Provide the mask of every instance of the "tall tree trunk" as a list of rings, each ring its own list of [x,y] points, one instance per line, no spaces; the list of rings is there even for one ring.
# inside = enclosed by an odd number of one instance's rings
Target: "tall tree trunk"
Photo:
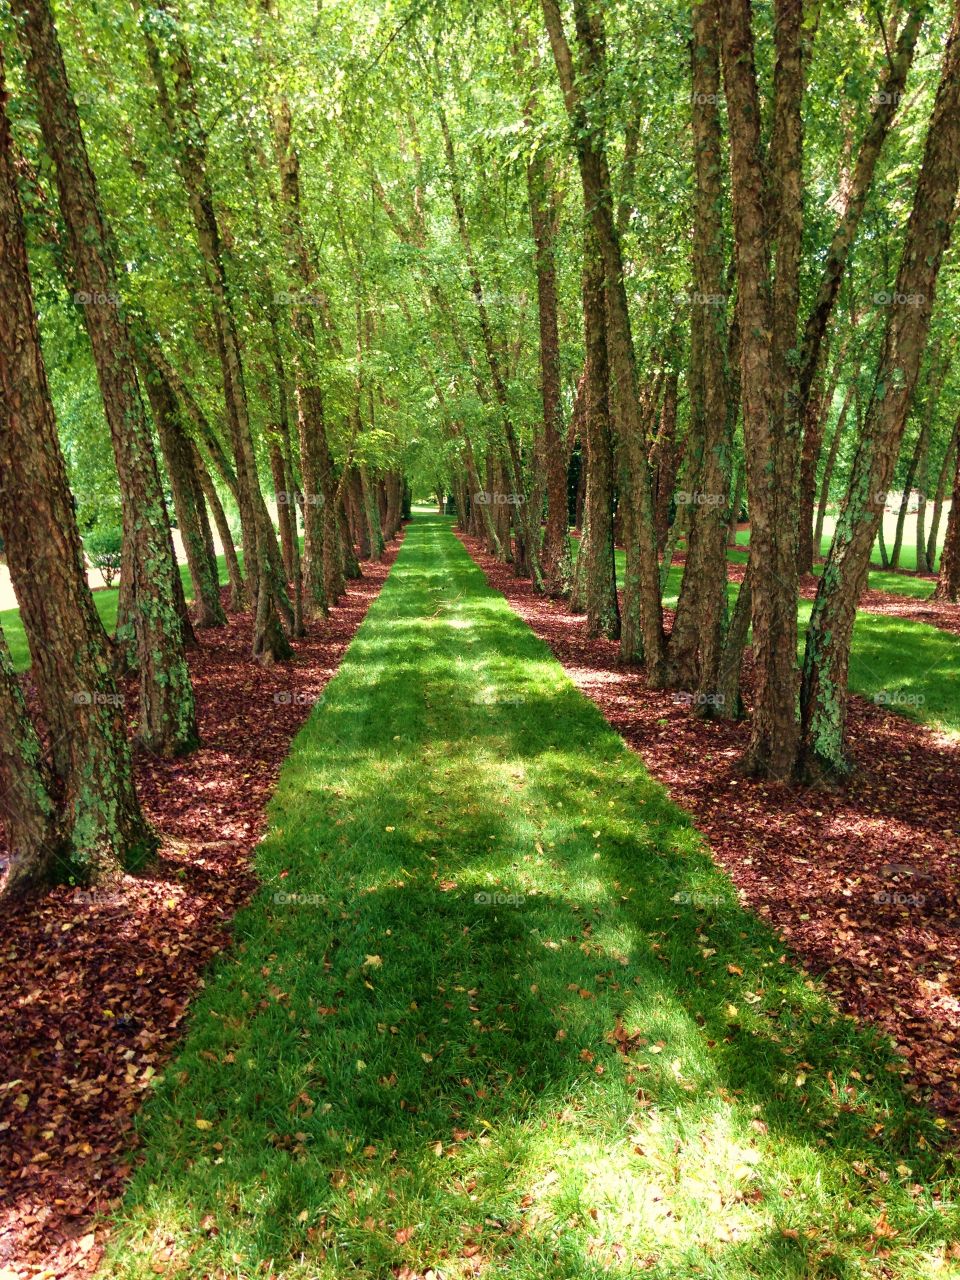
[[[230,595],[230,610],[237,613],[244,605],[244,583],[234,543],[232,531],[220,498],[199,448],[195,441],[190,442],[196,474],[207,505],[213,517],[222,548],[227,569]]]
[[[958,417],[946,449],[938,477],[926,549],[926,560],[930,573],[934,570],[936,564],[939,533],[946,487],[951,474],[954,455],[960,441],[960,417]]]
[[[512,419],[500,352],[497,348],[487,308],[485,295],[468,225],[460,175],[451,133],[444,110],[438,106],[437,111],[443,137],[456,223],[467,266],[481,331],[483,346],[500,415],[500,422],[506,446],[505,457],[509,478],[509,487],[516,504],[515,514],[518,543],[514,558],[516,571],[531,575],[535,590],[543,590],[543,583],[539,563],[536,529],[533,522],[532,505],[527,502],[520,445]]]
[[[845,740],[846,698],[850,645],[858,600],[868,573],[870,556],[895,464],[928,333],[938,273],[950,237],[960,177],[960,11],[955,10],[896,282],[895,297],[908,300],[890,307],[879,366],[838,527],[818,589],[807,634],[801,693],[804,763],[809,774],[843,774],[851,768]]]
[[[751,586],[755,684],[751,740],[742,766],[749,773],[778,780],[790,779],[796,766],[798,735],[796,719],[797,574],[796,483],[799,443],[799,426],[789,355],[795,345],[802,232],[802,105],[804,86],[804,33],[801,8],[790,0],[777,0],[773,116],[769,173],[764,163],[750,0],[719,0],[724,83],[729,115],[731,192],[736,251],[745,452],[751,527]]]
[[[543,407],[542,460],[546,475],[546,518],[543,542],[540,554],[544,591],[555,598],[569,593],[571,579],[571,559],[569,537],[566,452],[561,387],[560,350],[555,252],[557,214],[556,199],[551,180],[551,167],[538,146],[527,165],[527,191],[534,244],[537,282],[541,395]],[[528,127],[532,124],[533,106],[528,107]]]
[[[925,431],[925,423],[921,423],[905,475],[897,519],[894,543],[890,559],[890,569],[895,570],[899,569],[905,530],[906,519],[909,509],[910,498],[913,491],[914,481],[924,443]]]
[[[830,486],[847,416],[856,391],[856,380],[859,375],[859,367],[847,387],[844,399],[826,456],[814,529],[814,553],[818,558],[821,553],[825,516],[829,498]]]
[[[176,162],[187,196],[206,273],[223,382],[226,409],[236,468],[245,570],[254,604],[254,631],[252,648],[254,657],[267,664],[291,657],[293,652],[282,630],[280,614],[292,625],[293,613],[279,569],[281,558],[258,478],[244,379],[240,341],[232,309],[220,235],[207,168],[207,140],[198,112],[191,63],[176,21],[163,0],[156,0],[156,7],[145,14],[143,25],[147,56],[157,89],[161,114],[172,141]],[[175,98],[171,98],[167,82],[167,66],[172,70]],[[162,55],[158,40],[164,40],[166,57]]]
[[[291,514],[291,506],[296,510],[296,496],[289,488],[283,449],[278,432],[269,436],[268,449],[271,475],[277,509],[277,521],[279,529],[282,559],[287,579],[291,584],[294,580],[293,561],[293,541],[294,535]]]
[[[594,228],[604,263],[607,325],[607,350],[619,440],[620,492],[626,560],[620,652],[626,661],[646,660],[648,684],[657,688],[663,683],[665,650],[659,568],[651,480],[646,451],[644,412],[640,397],[620,242],[615,221],[611,183],[603,138],[588,118],[557,0],[540,0],[567,112],[572,123],[586,210]],[[575,0],[574,13],[583,73],[599,87],[604,78],[603,31],[599,14],[588,11],[587,0]]]
[[[27,711],[19,682],[14,672],[4,635],[0,628],[0,824],[6,836],[6,858],[0,857],[0,902],[48,878],[60,850],[56,809],[51,793],[49,775],[39,737]]]
[[[292,118],[288,101],[282,99],[273,114],[275,148],[281,180],[281,194],[284,211],[284,234],[289,257],[302,290],[301,301],[294,305],[295,361],[301,464],[304,486],[304,566],[308,602],[323,611],[343,594],[343,550],[340,546],[336,507],[336,474],[326,429],[323,395],[315,369],[319,356],[315,326],[307,299],[316,289],[316,273],[302,216],[298,152],[292,143]]]
[[[102,214],[95,176],[91,167],[48,0],[13,0],[12,8],[25,53],[28,73],[36,92],[42,134],[55,166],[59,206],[66,227],[70,276],[91,343],[120,482],[125,536],[130,545],[134,615],[140,688],[140,738],[156,754],[173,757],[195,748],[198,738],[195,703],[184,650],[184,630],[177,606],[179,577],[153,443],[138,384],[133,346],[118,294],[119,280],[111,236]]]
[[[583,522],[577,567],[579,587],[578,593],[586,613],[588,635],[619,639],[621,622],[616,580],[614,535],[613,530],[615,461],[609,407],[609,376],[606,342],[604,267],[595,233],[587,226],[584,235],[583,275],[582,288],[586,356],[584,410],[584,425],[587,477]]]
[[[188,440],[183,431],[175,395],[159,368],[152,363],[148,354],[141,352],[141,367],[143,380],[150,401],[173,494],[175,510],[191,577],[198,627],[205,628],[223,625],[226,621],[220,598],[218,568],[207,541],[201,516],[203,500]]]
[[[956,603],[960,600],[960,448],[956,449],[956,470],[954,476],[950,510],[936,587],[933,596],[935,600]]]
[[[107,640],[86,581],[80,540],[44,366],[30,280],[6,103],[2,58],[0,54],[0,298],[0,532],[30,649],[41,708],[50,737],[51,760],[67,848],[80,873],[94,880],[117,872],[128,854],[154,846],[135,795],[122,701],[112,677]],[[14,729],[21,719],[13,702]],[[24,745],[29,760],[32,750],[28,740]]]
[[[691,301],[698,317],[698,374],[690,397],[696,396],[697,434],[702,437],[702,460],[694,492],[685,496],[691,504],[686,563],[668,650],[669,682],[677,687],[711,689],[717,679],[727,615],[727,572],[726,547],[729,513],[732,441],[736,415],[731,409],[726,361],[727,335],[720,115],[720,62],[717,0],[701,0],[693,6],[692,93],[694,160],[696,183],[693,246],[693,279],[695,294]],[[698,700],[697,711],[706,712],[714,704]]]

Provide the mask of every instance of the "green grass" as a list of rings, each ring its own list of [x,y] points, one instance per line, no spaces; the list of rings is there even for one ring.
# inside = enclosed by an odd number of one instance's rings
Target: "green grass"
[[[879,1035],[838,1014],[819,986],[785,958],[781,944],[740,902],[691,824],[466,556],[442,517],[416,517],[387,583],[285,763],[256,863],[264,888],[236,921],[234,953],[221,959],[192,1010],[185,1046],[158,1083],[141,1125],[146,1163],[135,1173],[101,1274],[120,1277],[172,1276],[384,1279],[425,1275],[570,1280],[616,1276],[747,1278],[929,1277],[958,1226],[956,1184],[936,1149],[942,1130],[904,1096],[899,1062]]]
[[[868,585],[870,589],[927,600],[935,590],[935,582],[925,578],[918,578],[909,573],[896,572],[879,569],[879,552],[868,576]],[[904,544],[901,556],[901,565],[904,570],[916,570],[916,546]],[[744,547],[749,546],[749,530],[738,530],[736,536],[737,544]],[[728,553],[728,558],[731,562],[746,563],[747,555],[731,549]],[[828,555],[832,539],[831,535],[821,538],[821,554],[824,558]],[[822,571],[822,564],[816,564],[813,571],[819,575]]]
[[[958,639],[951,634],[923,623],[859,611],[854,631],[849,677],[850,690],[865,697],[878,700],[891,710],[950,734],[960,734],[960,688],[958,684]],[[664,593],[664,604],[671,608],[675,606],[682,577],[682,566],[674,565],[669,572]],[[813,603],[802,600],[799,605],[800,657]],[[616,551],[618,581],[622,582],[625,565],[624,552]],[[728,599],[732,607],[740,587],[731,582],[728,586]],[[570,539],[575,556],[578,549],[577,539]]]
[[[0,612],[0,624],[7,642],[15,670],[26,670],[31,664],[29,648],[18,607]],[[115,629],[119,595],[119,588],[98,589],[93,592],[94,603],[108,633],[112,634]],[[179,568],[187,599],[191,601],[193,588],[187,565],[183,564]],[[228,581],[224,556],[217,557],[221,585]]]

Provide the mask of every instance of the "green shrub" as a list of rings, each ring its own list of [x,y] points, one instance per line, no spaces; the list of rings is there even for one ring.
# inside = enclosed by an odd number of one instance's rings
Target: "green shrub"
[[[88,559],[93,566],[99,570],[107,587],[111,587],[119,574],[122,560],[122,534],[119,528],[102,526],[94,529],[87,536],[84,543],[84,548]]]

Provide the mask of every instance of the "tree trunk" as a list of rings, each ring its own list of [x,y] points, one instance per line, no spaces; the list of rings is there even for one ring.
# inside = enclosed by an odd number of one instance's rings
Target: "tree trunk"
[[[751,740],[743,765],[745,772],[782,781],[792,777],[796,764],[798,737],[796,718],[797,574],[796,488],[799,431],[789,355],[795,345],[802,229],[802,104],[804,85],[804,32],[800,7],[789,0],[777,0],[773,127],[770,145],[770,174],[764,168],[750,0],[720,0],[720,22],[725,90],[729,114],[731,191],[736,251],[741,347],[741,377],[748,496],[751,526],[751,598],[756,679]]]
[[[576,147],[585,207],[596,234],[604,263],[606,292],[607,344],[611,386],[615,391],[614,419],[618,424],[621,482],[619,487],[626,558],[620,652],[626,662],[646,660],[648,683],[659,688],[664,678],[664,640],[659,568],[651,482],[645,444],[644,414],[640,398],[620,242],[615,223],[611,183],[603,139],[587,116],[557,0],[540,0]],[[582,54],[582,71],[599,83],[604,73],[602,22],[597,14],[588,12],[587,0],[575,0],[574,10],[578,40]]]
[[[829,498],[830,486],[846,419],[856,390],[856,379],[859,375],[858,368],[847,388],[844,399],[826,456],[814,529],[814,556],[820,558],[822,545],[824,521]]]
[[[960,448],[956,448],[956,470],[954,476],[950,510],[936,587],[933,596],[935,600],[957,603],[960,598]]]
[[[122,701],[111,674],[108,642],[87,585],[80,542],[44,366],[31,286],[8,120],[2,61],[0,56],[0,298],[0,532],[30,649],[39,699],[50,740],[51,761],[69,854],[81,874],[95,880],[116,873],[129,853],[153,847],[152,835],[140,812],[134,788]]]
[[[890,569],[895,570],[899,569],[907,514],[915,477],[924,443],[925,425],[921,424],[907,468],[897,519],[894,543],[890,559]]]
[[[203,495],[212,514],[222,548],[228,573],[230,596],[230,610],[237,613],[244,605],[244,584],[229,522],[213,481],[197,444],[191,439],[190,444],[196,473]]]
[[[172,389],[157,366],[151,362],[148,353],[141,355],[142,378],[150,401],[173,494],[175,509],[191,578],[198,626],[204,628],[224,625],[227,620],[220,599],[218,567],[207,542],[201,517],[203,500],[189,444],[181,425],[178,406]]]
[[[955,423],[939,472],[926,550],[926,561],[931,573],[936,566],[938,539],[946,488],[951,472],[954,455],[960,441],[960,416]]]
[[[540,554],[544,591],[553,598],[568,595],[571,583],[571,563],[568,516],[567,477],[562,399],[555,246],[557,215],[556,198],[550,178],[550,168],[538,146],[527,166],[528,199],[534,244],[537,281],[541,394],[543,409],[542,460],[546,475],[546,521]],[[532,122],[532,105],[528,110],[528,128]]]
[[[807,634],[801,694],[804,763],[809,774],[843,775],[851,768],[845,738],[846,696],[850,646],[857,604],[868,572],[870,556],[896,461],[928,334],[938,273],[950,236],[960,176],[960,15],[957,11],[950,32],[913,205],[903,247],[893,304],[890,308],[877,377],[867,411],[865,427],[854,459],[848,490],[829,557],[819,584]]]
[[[577,567],[580,595],[586,614],[588,635],[619,639],[621,622],[616,580],[615,551],[613,526],[615,461],[609,407],[609,371],[607,361],[604,289],[604,268],[595,234],[587,226],[584,236],[582,292],[586,351],[584,425],[587,475],[583,522]]]
[[[692,416],[700,420],[694,429],[702,440],[702,461],[694,491],[684,496],[691,505],[686,563],[668,650],[668,681],[673,687],[711,689],[717,680],[727,613],[727,571],[726,548],[729,513],[732,441],[736,415],[731,409],[726,361],[727,335],[720,115],[720,62],[717,0],[700,0],[693,7],[692,85],[694,161],[696,182],[693,246],[695,296],[690,300],[698,316],[698,376],[691,381]],[[707,711],[713,704],[697,702],[698,710]]]
[[[178,27],[164,0],[159,0],[143,24],[148,61],[156,84],[162,117],[171,138],[177,165],[188,199],[209,289],[230,434],[235,459],[246,576],[254,603],[253,656],[266,664],[293,656],[280,624],[281,612],[292,626],[293,612],[279,571],[280,557],[258,476],[245,387],[240,342],[232,310],[222,250],[222,242],[207,169],[206,134],[198,113],[191,64]],[[167,66],[173,73],[175,100],[171,98],[167,83]],[[161,55],[158,38],[165,40],[166,57]]]
[[[120,483],[125,534],[130,544],[134,614],[140,687],[140,738],[152,752],[173,757],[193,749],[198,743],[196,709],[184,649],[184,632],[177,606],[179,576],[153,443],[140,393],[130,332],[121,307],[113,244],[101,211],[96,181],[88,157],[48,0],[14,0],[12,7],[25,53],[28,72],[36,93],[43,139],[55,165],[59,206],[66,229],[71,280],[92,347]]]
[[[3,633],[0,628],[0,822],[6,837],[6,857],[0,857],[0,902],[48,878],[60,850],[56,810],[50,791],[50,782],[41,744],[24,702],[20,684],[14,672]]]

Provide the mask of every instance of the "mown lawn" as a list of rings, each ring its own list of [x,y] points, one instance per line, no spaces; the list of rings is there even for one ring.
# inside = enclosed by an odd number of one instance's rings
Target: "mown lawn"
[[[927,624],[860,611],[857,616],[852,646],[849,682],[851,691],[879,701],[891,710],[952,734],[960,734],[960,684],[958,680],[959,641],[950,634]],[[675,606],[682,578],[683,567],[675,564],[669,572],[664,594],[664,604],[671,608]],[[812,606],[810,601],[801,600],[799,605],[800,643],[799,653],[802,659],[804,637]],[[622,582],[624,570],[624,552],[616,551],[618,580]],[[729,583],[728,598],[732,607],[739,589],[737,584]],[[570,539],[575,555],[578,549],[577,539]]]
[[[468,558],[441,517],[416,517],[391,576],[285,764],[257,861],[264,888],[237,921],[235,952],[221,960],[194,1007],[182,1053],[163,1073],[141,1124],[145,1155],[119,1216],[103,1275],[354,1277],[358,1280],[474,1275],[549,1280],[610,1276],[832,1278],[940,1275],[945,1246],[958,1234],[957,1186],[937,1148],[942,1129],[902,1092],[901,1064],[878,1035],[841,1016],[757,919],[745,911],[689,821]]]
[[[0,610],[0,623],[16,670],[26,670],[30,665],[30,654],[25,632],[21,621],[19,609]],[[108,633],[112,634],[115,629],[119,595],[119,589],[115,587],[110,589],[97,589],[92,593],[95,605]],[[193,589],[187,564],[182,564],[179,568],[187,599],[192,600]],[[218,559],[220,582],[225,585],[228,579],[224,557],[220,555]]]

